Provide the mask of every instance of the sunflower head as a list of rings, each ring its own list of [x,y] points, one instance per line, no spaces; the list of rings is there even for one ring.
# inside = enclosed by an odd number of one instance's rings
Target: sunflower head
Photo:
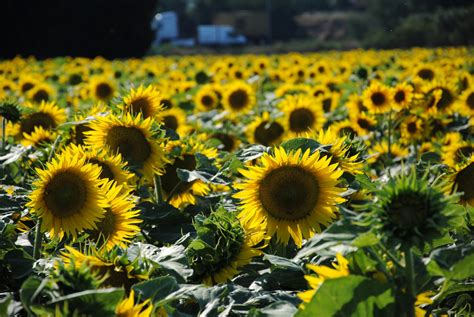
[[[20,119],[21,115],[19,108],[15,102],[7,100],[3,100],[5,101],[0,102],[0,117],[4,118],[12,123],[16,123]]]
[[[64,153],[47,164],[45,170],[37,170],[39,179],[33,183],[34,189],[29,197],[30,201],[26,204],[34,213],[43,218],[42,231],[49,231],[53,235],[61,236],[65,233],[76,237],[79,231],[96,228],[96,221],[104,217],[104,209],[107,205],[104,192],[100,186],[99,176],[101,171],[99,167],[86,162],[84,157],[77,154]]]
[[[222,98],[223,105],[231,114],[235,115],[247,112],[255,105],[256,100],[255,93],[252,87],[248,84],[244,82],[236,81],[223,88],[223,100]]]
[[[20,122],[19,132],[22,138],[23,133],[31,134],[35,129],[35,127],[42,127],[46,130],[54,129],[55,128],[66,120],[66,114],[65,110],[60,108],[53,102],[46,102],[42,101],[39,105],[35,105],[28,103],[25,104],[24,110],[24,114]]]
[[[451,180],[453,182],[453,186],[452,190],[456,192],[460,192],[462,193],[460,197],[461,203],[470,205],[474,207],[474,156],[473,156],[463,164],[458,164],[455,169],[455,173],[452,175]]]
[[[364,91],[363,96],[363,101],[365,106],[374,113],[383,113],[388,112],[391,108],[393,100],[393,93],[391,89],[377,82],[374,82]]]
[[[430,244],[433,240],[441,237],[452,228],[457,225],[462,215],[461,209],[455,206],[456,197],[451,195],[445,195],[446,189],[446,184],[442,182],[433,184],[428,181],[426,173],[420,178],[413,167],[407,175],[402,174],[392,179],[374,194],[378,199],[374,202],[370,202],[367,207],[372,211],[368,214],[376,226],[387,239],[387,243],[394,246],[415,246],[422,249],[426,244]]]
[[[286,130],[288,131],[290,136],[298,136],[306,133],[312,130],[317,130],[321,129],[325,121],[324,112],[322,108],[322,104],[313,98],[306,95],[298,94],[300,95],[291,95],[286,97],[278,106],[285,115]]]
[[[105,183],[102,187],[106,193],[109,207],[105,208],[104,217],[98,223],[96,229],[88,230],[90,238],[99,243],[104,242],[107,249],[112,249],[116,246],[125,247],[137,234],[141,230],[138,226],[142,221],[138,218],[139,212],[135,207],[134,197],[131,194],[131,190],[117,185],[112,181]]]
[[[186,254],[190,264],[194,271],[194,277],[197,281],[201,281],[209,285],[225,282],[238,273],[240,267],[250,262],[251,258],[261,254],[261,251],[254,247],[261,243],[264,239],[265,235],[259,226],[255,227],[259,230],[246,230],[241,224],[236,215],[221,208],[214,212],[207,218],[199,216],[195,218],[195,226],[197,233],[197,238],[190,243],[186,250]]]
[[[123,102],[122,109],[126,112],[130,113],[135,116],[141,113],[143,118],[155,117],[162,109],[161,101],[159,92],[152,86],[145,87],[141,86],[136,89],[132,89],[130,93],[123,98]]]
[[[162,147],[164,140],[156,135],[153,125],[153,118],[143,119],[139,113],[135,118],[130,114],[126,114],[121,118],[115,116],[111,114],[106,117],[101,117],[89,124],[91,131],[85,132],[86,138],[85,143],[94,148],[103,148],[107,149],[113,154],[120,154],[130,168],[140,173],[147,179],[152,179],[155,173],[160,173],[163,166],[167,161]]]
[[[276,144],[278,144],[281,140],[285,131],[282,123],[278,120],[274,120],[270,118],[270,114],[268,112],[264,112],[261,116],[256,118],[253,122],[249,124],[246,130],[246,134],[248,139],[250,143],[254,143],[261,144],[265,146],[270,146]]]
[[[236,186],[240,191],[233,195],[241,201],[242,208],[239,217],[244,224],[263,223],[268,231],[269,236],[276,235],[278,241],[284,244],[288,243],[290,236],[297,246],[301,246],[303,238],[308,239],[321,230],[321,226],[328,226],[337,215],[337,205],[345,200],[338,195],[345,190],[338,187],[339,179],[343,172],[337,168],[337,164],[330,164],[331,158],[323,157],[318,150],[311,154],[309,148],[303,154],[301,150],[287,152],[282,148],[276,148],[273,154],[265,154],[260,158],[255,166],[250,166],[239,171],[245,177],[244,181]]]
[[[132,260],[125,250],[116,246],[112,249],[98,248],[92,244],[82,252],[70,246],[65,247],[66,250],[61,252],[61,260],[67,265],[73,263],[76,268],[87,265],[90,271],[105,279],[102,285],[105,287],[125,287],[125,289],[130,290],[131,286],[136,283],[144,280],[148,278],[148,273],[150,270],[150,265],[145,258],[137,257]]]

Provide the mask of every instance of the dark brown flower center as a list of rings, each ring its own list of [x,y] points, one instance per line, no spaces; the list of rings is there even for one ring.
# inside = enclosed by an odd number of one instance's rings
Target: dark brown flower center
[[[97,85],[95,89],[95,94],[97,97],[98,98],[102,100],[107,100],[111,98],[113,93],[113,89],[112,88],[109,84],[105,83],[101,83]]]
[[[300,108],[292,111],[289,120],[290,130],[297,133],[305,132],[311,129],[315,122],[315,116],[312,111],[306,108]]]
[[[134,115],[142,114],[143,118],[147,118],[153,115],[152,111],[152,107],[151,103],[149,99],[145,97],[142,97],[135,100],[133,100],[129,106],[129,111]]]
[[[130,165],[135,165],[141,167],[146,160],[151,156],[151,147],[147,139],[141,130],[135,127],[115,126],[107,132],[106,142],[113,152],[119,152]]]
[[[466,201],[474,199],[474,163],[471,163],[463,169],[458,172],[456,176],[454,181],[458,192],[463,192],[461,199],[464,201]]]
[[[32,98],[34,102],[39,103],[42,101],[48,101],[49,99],[49,95],[47,91],[43,89],[39,89],[33,94]]]
[[[238,89],[230,94],[229,99],[229,103],[232,109],[238,110],[242,109],[246,107],[249,101],[249,97],[246,91],[242,89]]]
[[[202,104],[206,107],[208,108],[213,106],[214,102],[214,100],[211,96],[207,95],[206,95],[201,98],[201,100]]]
[[[189,154],[185,154],[182,158],[177,158],[173,164],[166,167],[164,175],[161,176],[161,178],[163,189],[169,195],[173,190],[175,194],[180,194],[185,192],[189,190],[192,186],[194,182],[184,182],[180,180],[177,173],[177,169],[195,170],[196,166],[196,161],[194,155]]]
[[[229,152],[230,152],[234,149],[235,143],[234,138],[230,135],[223,133],[218,133],[214,134],[210,137],[213,138],[218,139],[222,144],[222,150]]]
[[[106,178],[110,180],[115,180],[115,177],[112,171],[112,170],[108,164],[95,158],[92,158],[88,160],[88,162],[99,166],[100,168],[101,166],[101,172],[99,176],[99,178],[104,179]]]
[[[21,121],[20,128],[21,126],[21,133],[26,132],[24,133],[30,134],[33,132],[35,127],[42,127],[46,130],[52,129],[52,128],[56,127],[56,123],[54,119],[47,113],[42,112],[38,112],[30,115]]]
[[[405,92],[402,90],[400,90],[396,92],[394,96],[394,99],[396,103],[403,103],[401,102],[405,101]]]
[[[371,95],[371,99],[372,103],[376,106],[380,106],[384,104],[386,100],[386,98],[384,94],[380,92],[376,92]]]
[[[421,69],[418,73],[417,75],[424,80],[426,80],[431,81],[434,77],[434,72],[432,70],[428,69]]]
[[[44,192],[44,200],[45,204],[55,217],[62,218],[71,216],[81,210],[81,208],[87,203],[87,185],[79,175],[69,171],[65,171],[55,175],[46,186]]]
[[[254,137],[257,143],[267,146],[271,145],[274,142],[283,134],[284,130],[282,126],[279,123],[275,122],[270,123],[266,121],[264,121],[255,129],[254,133]]]
[[[259,190],[259,198],[263,208],[268,214],[277,219],[294,220],[302,219],[310,214],[317,205],[319,196],[319,186],[318,181],[312,173],[301,167],[297,166],[283,166],[269,172],[260,183]]]

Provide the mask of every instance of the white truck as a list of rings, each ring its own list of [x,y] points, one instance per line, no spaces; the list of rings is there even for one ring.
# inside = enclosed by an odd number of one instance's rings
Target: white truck
[[[198,25],[197,39],[199,44],[202,45],[243,45],[248,41],[244,35],[238,34],[235,32],[233,27],[228,25]]]
[[[167,11],[156,14],[152,22],[152,29],[155,30],[155,44],[159,44],[165,42],[171,42],[177,39],[179,35],[178,22],[178,17],[175,11]]]

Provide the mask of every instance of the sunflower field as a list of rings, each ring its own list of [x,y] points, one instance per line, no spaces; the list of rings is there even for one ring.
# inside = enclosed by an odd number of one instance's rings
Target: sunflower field
[[[474,55],[471,48],[448,48],[378,51],[366,50],[278,55],[152,56],[141,59],[112,60],[63,57],[44,60],[22,58],[0,61],[0,316],[387,316],[472,316],[474,312],[474,67]]]

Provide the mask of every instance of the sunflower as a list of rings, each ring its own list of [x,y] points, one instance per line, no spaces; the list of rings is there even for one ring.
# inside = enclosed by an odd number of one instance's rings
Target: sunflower
[[[389,151],[388,142],[385,140],[377,143],[373,145],[373,148],[369,149],[369,153],[370,157],[369,156],[368,162],[373,164],[382,163],[386,164],[388,160],[388,155]],[[397,143],[392,143],[390,147],[390,153],[392,159],[397,158],[401,158],[407,156],[409,152],[408,148],[402,146]]]
[[[97,228],[92,230],[88,230],[91,238],[97,241],[101,241],[106,242],[106,248],[110,250],[116,245],[123,248],[135,237],[140,230],[137,224],[141,223],[143,220],[138,219],[139,211],[135,208],[135,204],[131,195],[131,190],[115,184],[115,182],[111,181],[103,185],[103,189],[107,194],[107,198],[109,206],[105,210],[105,215],[97,224]]]
[[[23,75],[23,73],[20,77],[19,84],[19,88],[21,93],[24,94],[26,93],[33,88],[42,81],[39,77],[33,74],[29,74]]]
[[[136,89],[132,89],[128,95],[123,98],[123,103],[121,107],[125,112],[130,113],[134,116],[141,114],[143,118],[154,118],[159,112],[163,110],[161,103],[160,94],[153,86],[148,86],[145,88],[144,86],[140,86]]]
[[[107,287],[123,287],[128,291],[136,283],[145,280],[149,278],[146,266],[146,259],[138,258],[131,260],[125,251],[115,246],[112,250],[104,248],[98,249],[93,245],[82,252],[70,246],[65,246],[65,250],[61,251],[60,258],[65,265],[70,265],[72,262],[77,269],[87,264],[91,273],[97,274],[105,278],[102,286]]]
[[[470,117],[474,116],[474,87],[472,87],[463,92],[459,99],[459,107],[460,113],[466,116]]]
[[[421,250],[428,244],[442,237],[450,230],[459,224],[459,220],[463,216],[459,208],[454,207],[457,197],[453,195],[446,195],[447,181],[436,181],[432,182],[428,180],[429,175],[426,173],[420,177],[413,165],[411,169],[392,178],[374,193],[377,199],[366,203],[368,212],[364,214],[370,219],[370,226],[376,230],[380,230],[380,234],[388,247],[417,247]]]
[[[434,68],[427,64],[417,66],[414,71],[415,79],[418,79],[424,81],[431,81],[436,77],[436,73]]]
[[[229,212],[222,208],[212,213],[208,218],[197,219],[194,225],[198,234],[196,239],[191,242],[186,250],[186,255],[190,264],[193,269],[195,279],[209,286],[220,283],[224,283],[232,278],[246,265],[250,263],[251,259],[262,254],[261,248],[265,246],[267,240],[264,229],[261,225],[257,225],[250,229],[242,225],[234,213]]]
[[[99,176],[102,169],[92,164],[86,163],[85,158],[77,154],[73,156],[67,152],[47,163],[45,170],[37,169],[39,179],[33,183],[34,189],[29,196],[30,201],[26,205],[43,220],[42,227],[43,232],[49,230],[52,236],[58,235],[62,237],[65,233],[76,237],[77,233],[85,229],[94,229],[98,220],[104,217],[104,208],[108,206],[104,191],[100,187]]]
[[[456,86],[451,82],[438,80],[424,86],[422,90],[427,96],[433,95],[434,99],[430,97],[430,102],[426,103],[427,108],[433,113],[450,113],[454,110],[453,107],[456,103],[458,97],[456,91]]]
[[[116,85],[114,81],[110,78],[106,76],[95,76],[90,78],[89,85],[89,91],[90,97],[95,100],[100,101],[106,102],[110,100],[114,97],[116,90]]]
[[[335,122],[331,125],[331,129],[333,130],[335,134],[340,136],[349,135],[356,136],[358,135],[356,130],[354,129],[353,124],[350,120],[346,119],[344,120]]]
[[[331,91],[329,93],[325,93],[320,95],[316,97],[316,100],[321,103],[321,106],[324,112],[326,113],[334,111],[338,103],[339,99],[339,94]]]
[[[406,108],[411,102],[414,97],[413,88],[412,86],[406,83],[400,83],[393,88],[393,101],[395,106],[399,109]]]
[[[451,180],[453,184],[452,191],[455,192],[462,192],[460,199],[463,204],[467,204],[474,207],[474,186],[471,184],[474,184],[474,156],[471,156],[471,158],[463,164],[458,164],[455,168],[455,173],[452,174]]]
[[[53,102],[43,102],[38,105],[34,105],[30,103],[26,103],[24,106],[24,113],[19,123],[14,125],[9,124],[9,135],[15,135],[19,139],[23,138],[24,133],[29,134],[33,133],[35,131],[35,127],[41,127],[46,130],[50,130],[56,128],[60,124],[66,121],[66,115],[65,110],[60,108]]]
[[[393,93],[390,88],[383,85],[377,82],[374,82],[364,91],[362,96],[364,105],[373,113],[384,113],[390,111],[392,108],[393,97]]]
[[[317,134],[316,133],[313,137],[316,141],[322,145],[326,145],[330,146],[328,150],[328,155],[331,160],[331,164],[337,163],[339,168],[348,173],[353,174],[362,174],[363,162],[358,160],[359,154],[352,155],[348,152],[350,147],[347,143],[347,137],[343,136],[339,137],[328,128],[326,131],[322,130]]]
[[[256,102],[256,98],[255,93],[252,87],[248,84],[244,82],[237,81],[226,85],[223,89],[222,103],[225,109],[231,113],[229,114],[236,115],[241,114],[246,112],[253,108]]]
[[[56,93],[55,89],[50,85],[46,83],[40,83],[35,86],[35,87],[28,91],[28,99],[35,103],[47,102],[55,98]]]
[[[158,117],[157,121],[161,122],[165,128],[175,131],[178,135],[183,136],[192,128],[187,124],[187,118],[186,114],[181,108],[175,107],[176,108],[171,108],[161,112]]]
[[[365,136],[375,129],[377,122],[373,116],[369,114],[364,112],[359,112],[361,113],[355,113],[351,115],[350,116],[350,121],[351,121],[353,125],[352,124],[353,129],[357,132],[358,136]]]
[[[455,167],[458,164],[462,163],[465,159],[469,160],[470,158],[474,156],[474,145],[469,141],[463,140],[459,140],[459,141],[443,147],[442,150],[442,162],[451,167]]]
[[[333,268],[325,266],[321,266],[312,264],[308,264],[305,266],[319,276],[305,275],[305,278],[308,282],[311,289],[303,292],[298,293],[297,296],[305,303],[309,303],[319,287],[323,284],[325,280],[338,278],[348,276],[350,275],[349,268],[349,262],[342,254],[338,253],[336,255],[337,263],[332,263]]]
[[[101,168],[101,172],[98,178],[110,181],[114,181],[118,184],[126,187],[133,178],[133,174],[126,169],[126,164],[119,153],[110,153],[104,149],[100,149],[87,147],[80,145],[71,144],[62,151],[68,152],[72,155],[78,152],[80,156],[86,158],[86,163],[91,163]]]
[[[424,138],[428,133],[424,127],[424,123],[422,119],[414,115],[410,115],[404,119],[400,126],[401,133],[401,137],[409,143],[413,143],[413,141],[420,140]]]
[[[279,107],[285,115],[285,130],[288,131],[288,137],[294,137],[302,135],[312,130],[317,130],[321,129],[326,119],[325,118],[321,103],[319,103],[312,97],[304,95],[297,95],[293,96],[286,96],[283,101],[279,103]]]
[[[71,132],[72,143],[73,142],[78,145],[84,145],[85,135],[84,133],[91,130],[89,124],[98,116],[102,116],[107,113],[107,106],[102,102],[100,102],[81,114],[75,115],[74,120],[75,123]]]
[[[161,174],[164,164],[168,161],[165,156],[163,149],[161,145],[163,139],[155,139],[152,129],[153,122],[152,118],[142,119],[141,114],[133,117],[129,114],[125,114],[121,119],[112,114],[105,117],[99,117],[97,120],[90,123],[91,131],[85,132],[86,137],[85,144],[95,148],[107,148],[113,153],[119,153],[132,169],[135,168],[148,180],[152,180],[155,174]]]
[[[283,124],[280,123],[279,120],[271,120],[269,112],[265,112],[260,116],[256,117],[246,128],[246,135],[249,143],[254,144],[261,144],[265,146],[269,146],[278,144],[281,140],[284,133],[285,132]]]
[[[21,140],[21,144],[25,146],[30,146],[37,147],[43,144],[53,142],[56,138],[56,134],[53,132],[49,130],[45,130],[42,126],[36,126],[31,134],[23,133],[23,139]]]
[[[336,169],[338,164],[330,164],[330,158],[321,156],[319,150],[311,154],[309,149],[303,153],[300,149],[288,153],[282,148],[275,148],[272,155],[267,153],[260,157],[256,166],[247,165],[247,169],[239,169],[240,173],[246,178],[241,184],[237,184],[236,188],[241,190],[233,196],[240,200],[242,210],[239,216],[245,226],[264,223],[270,237],[276,234],[278,242],[286,245],[291,237],[297,246],[301,247],[303,238],[308,239],[321,230],[321,226],[328,226],[336,217],[338,204],[345,201],[340,195],[344,190],[338,187],[339,179],[343,172]]]
[[[205,85],[200,88],[200,89],[196,94],[194,98],[194,102],[196,106],[196,109],[202,111],[209,111],[217,107],[218,103],[219,103],[219,99],[216,93],[213,85]]]
[[[209,134],[209,139],[217,139],[221,143],[218,147],[218,149],[228,152],[232,152],[238,149],[240,145],[240,141],[234,134],[226,132],[217,132],[210,135]]]
[[[348,111],[349,115],[350,116],[354,116],[360,113],[369,111],[368,110],[367,108],[364,104],[362,97],[357,94],[351,94],[348,99],[345,105]]]
[[[140,304],[135,303],[135,294],[133,289],[132,289],[129,296],[121,301],[121,302],[117,304],[115,311],[116,317],[150,317],[152,313],[153,309],[153,305],[150,300],[151,299],[146,300]],[[163,315],[158,315],[161,316]]]
[[[171,153],[178,150],[179,154],[172,158],[170,164],[166,165],[161,179],[163,190],[169,200],[170,204],[178,208],[185,204],[196,204],[196,196],[206,196],[210,191],[209,185],[198,179],[191,182],[185,182],[180,180],[177,173],[177,169],[183,169],[191,171],[196,170],[197,164],[195,154],[199,153],[209,158],[217,158],[217,153],[216,149],[208,149],[203,144],[191,137],[181,141],[173,141],[168,143],[167,148],[167,152]],[[170,199],[169,195],[173,195]]]

